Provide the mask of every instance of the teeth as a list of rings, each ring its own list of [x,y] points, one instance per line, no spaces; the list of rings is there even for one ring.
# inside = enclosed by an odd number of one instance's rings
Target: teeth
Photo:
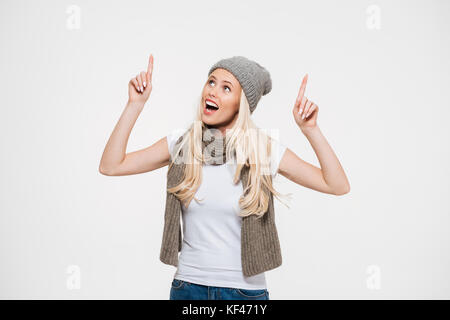
[[[219,107],[214,103],[210,101],[206,101],[206,104],[212,106],[216,107],[217,108]]]

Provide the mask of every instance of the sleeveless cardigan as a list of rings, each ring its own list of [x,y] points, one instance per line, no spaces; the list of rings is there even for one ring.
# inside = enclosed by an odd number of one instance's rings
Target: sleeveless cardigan
[[[268,208],[262,217],[259,218],[254,214],[242,218],[241,233],[241,254],[242,270],[245,277],[251,276],[276,268],[282,264],[281,249],[275,221],[273,199],[273,194],[270,193]],[[181,215],[181,202],[174,194],[167,192],[162,242],[160,252],[160,258],[161,262],[178,267],[178,253],[182,247],[182,236],[180,219]],[[217,165],[217,159],[222,159],[219,164],[224,164],[226,146],[224,137],[223,139],[216,137],[210,142],[204,140],[204,134],[202,134],[203,138],[202,145],[203,151],[206,146],[211,152],[212,158],[204,155],[204,162],[211,165]],[[173,161],[172,156],[167,175],[167,188],[173,187],[179,184],[183,177],[184,169],[184,163],[179,164]],[[248,186],[249,168],[245,164],[241,171],[240,177],[243,187],[243,191]],[[175,146],[179,145],[187,136],[188,131],[177,140]],[[182,155],[182,150],[178,153]],[[203,133],[205,129],[203,126]]]

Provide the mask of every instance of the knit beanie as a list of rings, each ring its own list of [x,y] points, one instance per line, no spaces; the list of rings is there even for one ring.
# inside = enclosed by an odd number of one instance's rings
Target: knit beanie
[[[272,88],[272,83],[270,75],[266,69],[256,62],[248,59],[242,56],[234,56],[230,58],[220,60],[211,67],[209,71],[208,76],[217,68],[222,68],[232,73],[239,82],[245,94],[250,106],[250,113],[253,113],[262,95],[268,94]]]

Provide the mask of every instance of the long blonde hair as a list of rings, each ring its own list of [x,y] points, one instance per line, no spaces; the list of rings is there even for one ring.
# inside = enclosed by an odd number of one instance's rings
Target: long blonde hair
[[[234,174],[233,183],[235,184],[239,182],[241,171],[244,165],[250,166],[248,184],[239,200],[239,206],[241,210],[239,216],[243,217],[254,214],[260,217],[268,210],[270,192],[281,201],[280,196],[290,196],[291,194],[282,194],[273,189],[272,178],[270,173],[271,137],[258,129],[252,120],[248,101],[242,89],[238,117],[232,128],[226,130],[226,159],[234,159],[237,166]],[[168,193],[173,193],[187,208],[192,200],[201,201],[194,196],[201,183],[203,158],[202,151],[202,127],[206,127],[201,119],[204,106],[200,95],[197,109],[196,118],[185,134],[187,139],[183,139],[182,143],[176,146],[174,156],[169,165],[169,171],[174,162],[180,161],[179,151],[183,149],[182,155],[184,163],[186,164],[182,181],[177,185],[167,189]]]

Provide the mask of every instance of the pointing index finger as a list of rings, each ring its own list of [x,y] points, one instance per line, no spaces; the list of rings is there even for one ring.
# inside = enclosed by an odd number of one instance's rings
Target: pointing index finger
[[[153,55],[151,54],[150,53],[148,66],[147,73],[148,81],[150,82],[152,77],[153,65]]]
[[[308,74],[306,74],[303,79],[300,87],[299,93],[297,97],[297,101],[301,101],[303,98],[305,90],[308,77]]]

